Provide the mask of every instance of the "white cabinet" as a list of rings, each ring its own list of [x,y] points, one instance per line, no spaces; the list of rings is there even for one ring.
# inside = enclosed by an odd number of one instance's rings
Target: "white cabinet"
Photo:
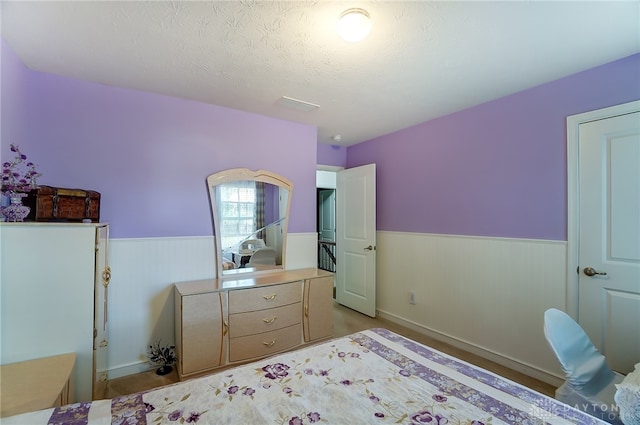
[[[291,349],[304,343],[333,336],[332,312],[333,296],[333,274],[316,269],[295,270],[275,272],[236,280],[230,279],[221,280],[212,279],[175,283],[176,346],[178,353],[178,374],[181,379],[213,370],[224,365],[256,359]]]
[[[108,338],[107,313],[108,297],[107,292],[110,273],[108,267],[108,224],[28,223],[0,223],[0,278],[1,294],[0,329],[1,341],[0,364],[13,363],[66,353],[75,353],[77,357],[73,376],[74,396],[75,401],[86,401],[102,397],[106,381]]]

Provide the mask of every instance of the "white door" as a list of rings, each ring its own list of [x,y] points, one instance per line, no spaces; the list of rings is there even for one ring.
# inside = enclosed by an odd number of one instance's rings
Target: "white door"
[[[372,317],[376,317],[376,168],[374,163],[363,166],[344,170],[337,173],[336,225],[336,248],[337,252],[336,269],[336,301],[341,304]]]
[[[318,189],[318,225],[319,239],[322,241],[326,241],[335,242],[335,189]]]
[[[579,124],[578,132],[578,268],[578,320],[595,344],[605,356],[609,365],[620,373],[629,373],[633,368],[634,364],[640,362],[640,111]]]

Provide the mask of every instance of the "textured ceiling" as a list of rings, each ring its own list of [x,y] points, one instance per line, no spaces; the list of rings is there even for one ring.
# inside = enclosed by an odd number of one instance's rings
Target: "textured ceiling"
[[[340,145],[350,145],[640,52],[640,1],[502,1],[498,2],[420,1],[353,2],[311,1],[103,1],[1,1],[2,36],[30,69],[101,83],[186,98],[318,126],[318,142]],[[367,8],[373,21],[372,33],[363,42],[352,44],[342,41],[335,32],[335,22],[340,13],[351,6]],[[277,101],[284,95],[321,106],[308,112],[286,107]],[[343,135],[340,144],[331,139],[336,134]]]

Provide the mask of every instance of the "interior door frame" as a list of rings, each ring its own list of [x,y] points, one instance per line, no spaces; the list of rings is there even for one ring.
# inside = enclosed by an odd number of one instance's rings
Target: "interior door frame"
[[[567,210],[568,217],[567,224],[567,284],[566,305],[567,313],[577,320],[579,303],[578,297],[579,289],[578,281],[579,275],[575,272],[579,266],[579,202],[578,189],[579,129],[580,125],[586,123],[640,111],[640,100],[626,103],[567,117],[567,195],[568,199]]]
[[[336,166],[317,164],[316,167],[316,194],[319,189],[334,189],[334,197],[337,190],[336,186],[337,174],[338,172],[344,170],[345,168],[341,166]],[[333,180],[332,184],[320,185],[318,179],[318,171],[333,173]],[[319,234],[318,229],[316,227],[316,250],[318,246],[318,242]],[[318,213],[318,209],[321,207],[316,203],[316,216]],[[337,215],[337,210],[333,212]],[[337,271],[333,273],[337,273]],[[334,239],[335,241],[335,234]]]

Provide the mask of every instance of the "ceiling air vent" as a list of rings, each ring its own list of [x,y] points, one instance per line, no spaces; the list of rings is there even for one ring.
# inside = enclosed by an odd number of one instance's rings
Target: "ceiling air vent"
[[[316,109],[320,107],[319,105],[285,96],[283,96],[275,103],[278,105],[289,108],[305,112],[309,112]]]

